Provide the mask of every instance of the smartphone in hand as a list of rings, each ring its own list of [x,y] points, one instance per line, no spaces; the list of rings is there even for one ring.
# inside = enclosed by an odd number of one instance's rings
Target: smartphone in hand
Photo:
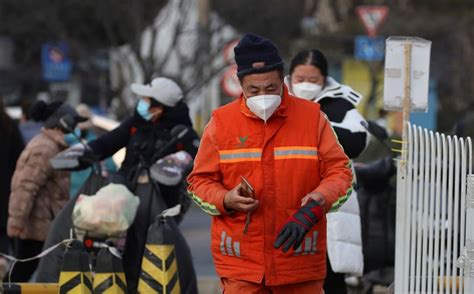
[[[241,184],[240,191],[239,191],[242,196],[247,197],[254,198],[254,190],[252,186],[245,177],[241,176]]]

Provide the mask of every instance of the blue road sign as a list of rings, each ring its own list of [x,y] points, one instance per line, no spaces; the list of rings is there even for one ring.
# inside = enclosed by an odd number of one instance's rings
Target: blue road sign
[[[437,84],[436,80],[430,80],[429,84],[428,101],[428,110],[425,112],[414,112],[410,114],[410,122],[424,128],[435,131],[437,130],[437,121],[438,101]]]
[[[46,43],[42,45],[42,52],[41,56],[42,62],[42,71],[43,79],[47,81],[53,82],[60,81],[66,81],[70,79],[72,68],[72,63],[69,57],[69,46],[63,42],[57,43]]]
[[[385,51],[385,39],[386,38],[382,37],[357,36],[355,39],[355,58],[360,60],[371,61],[380,61],[384,59]]]

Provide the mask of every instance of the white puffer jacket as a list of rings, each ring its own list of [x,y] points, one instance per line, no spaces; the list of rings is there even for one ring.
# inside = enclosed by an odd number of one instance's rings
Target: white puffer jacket
[[[336,211],[327,214],[327,253],[333,271],[337,273],[348,273],[360,276],[363,274],[364,261],[363,263],[362,240],[360,212],[357,193],[354,189],[349,199]],[[325,98],[344,98],[356,107],[362,99],[362,95],[358,93],[348,86],[339,84],[333,78],[328,77],[325,87],[315,100],[317,102]],[[341,127],[352,131],[353,132],[367,132],[366,144],[368,144],[370,137],[368,133],[359,121],[366,121],[355,108],[346,113],[345,118],[342,123],[330,123],[334,126]],[[356,182],[355,170],[352,167],[354,187]]]
[[[362,249],[362,242],[361,225],[359,205],[356,191],[354,190],[346,202],[340,207],[338,211],[327,213],[327,252],[333,271],[337,273],[350,273],[359,276],[363,275],[363,266],[364,268]],[[355,173],[353,168],[353,180],[355,183]]]

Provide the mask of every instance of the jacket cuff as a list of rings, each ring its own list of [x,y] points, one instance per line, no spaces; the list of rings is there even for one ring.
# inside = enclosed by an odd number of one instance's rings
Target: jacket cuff
[[[328,197],[328,195],[331,195],[331,191],[323,187],[319,187],[312,192],[315,192],[320,193],[323,197],[325,201],[325,213],[327,213],[330,211],[333,204],[336,200],[331,197]]]
[[[224,206],[224,201],[225,195],[228,191],[224,189],[216,193],[216,197],[217,201],[216,201],[215,205],[217,209],[220,213],[222,215],[232,215],[233,213],[233,211],[226,210]]]

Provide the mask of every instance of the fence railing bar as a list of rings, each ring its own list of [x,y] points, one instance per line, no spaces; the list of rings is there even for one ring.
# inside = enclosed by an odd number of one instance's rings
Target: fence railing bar
[[[442,170],[443,172],[442,176],[441,203],[441,237],[440,242],[441,246],[440,253],[440,275],[441,289],[444,294],[444,288],[445,284],[443,280],[445,276],[445,250],[446,245],[444,241],[446,240],[446,228],[447,206],[447,182],[448,160],[448,155],[447,140],[446,136],[442,133],[443,155],[443,166]]]
[[[410,257],[409,253],[411,241],[411,205],[412,197],[411,197],[413,166],[413,155],[414,151],[413,148],[413,144],[407,144],[407,151],[408,149],[407,159],[408,161],[406,166],[407,170],[406,176],[404,180],[404,191],[398,195],[400,200],[404,202],[405,206],[403,209],[405,213],[406,222],[402,217],[398,223],[397,221],[397,226],[401,227],[404,238],[400,242],[403,246],[403,250],[400,255],[400,259],[404,261],[403,262],[401,271],[402,281],[401,280],[402,286],[401,290],[406,293],[408,291],[409,283],[409,271]],[[411,125],[407,125],[408,134],[408,138],[409,142],[413,142],[413,133]]]
[[[459,235],[459,207],[460,205],[459,200],[460,176],[460,158],[461,160],[460,153],[459,138],[454,136],[454,172],[454,202],[453,225],[453,254],[451,259],[452,261],[452,286],[451,288],[453,293],[457,293],[457,287],[456,278],[458,277],[456,264],[455,260],[457,259],[459,250],[458,251],[459,241],[458,243]]]
[[[418,167],[414,174],[416,175],[416,179],[415,179],[418,184],[418,191],[416,194],[417,206],[415,211],[416,215],[417,224],[416,243],[416,255],[411,257],[416,260],[415,275],[415,293],[420,293],[421,289],[421,285],[422,275],[421,270],[422,262],[421,264],[422,259],[423,225],[423,200],[424,193],[423,188],[424,188],[425,146],[425,141],[423,137],[423,132],[421,126],[416,129],[419,142],[418,157]],[[419,173],[416,173],[417,169]]]
[[[433,269],[434,254],[433,250],[434,244],[434,232],[435,220],[436,180],[436,171],[437,167],[436,163],[437,153],[438,152],[436,143],[435,142],[433,131],[429,131],[429,140],[430,152],[432,159],[430,162],[431,167],[430,171],[429,182],[429,217],[428,215],[429,223],[428,222],[429,229],[429,233],[428,260],[427,283],[427,293],[431,293],[433,287],[432,283],[433,283],[434,270]]]
[[[460,237],[459,241],[461,250],[465,247],[465,234],[466,208],[465,201],[466,203],[466,181],[468,170],[466,164],[467,160],[466,147],[466,143],[463,138],[460,138],[461,158],[461,172],[462,170],[461,176],[460,189],[461,187],[460,196],[460,204],[461,208],[460,217]],[[464,285],[463,270],[461,267],[459,270],[459,276],[461,281],[459,286],[461,287],[459,293],[464,293]]]
[[[454,185],[453,187],[454,167],[454,149],[452,137],[448,136],[449,155],[448,164],[449,162],[448,179],[448,188],[447,192],[448,198],[447,197],[448,203],[448,216],[446,228],[447,232],[447,240],[446,263],[446,274],[445,278],[446,282],[446,293],[451,293],[451,287],[450,283],[452,282],[451,277],[451,267],[452,251],[452,247],[453,215],[453,193]]]
[[[434,257],[433,290],[434,294],[438,292],[438,275],[440,272],[440,266],[439,262],[440,258],[440,237],[441,213],[441,201],[442,189],[441,178],[443,169],[442,168],[442,157],[444,152],[442,142],[442,138],[440,134],[436,132],[436,140],[437,152],[436,165],[437,169],[436,174],[436,189],[435,200],[436,198],[435,207],[435,224],[434,253]]]
[[[418,154],[419,149],[418,134],[416,127],[417,126],[413,126],[413,167],[411,170],[413,183],[412,187],[411,202],[412,204],[409,210],[411,213],[411,239],[410,254],[409,252],[410,259],[409,292],[410,294],[415,293],[416,265],[416,258],[417,224],[418,220],[417,215],[417,211],[418,179],[417,181],[418,176],[419,152]]]
[[[466,233],[464,245],[466,245],[468,240],[474,241],[474,208],[467,208],[466,213]],[[464,273],[464,289],[465,293],[474,293],[474,277],[470,276],[469,273]],[[469,175],[471,175],[473,171],[473,158],[472,141],[470,137],[466,138],[467,145],[468,159],[468,163]]]
[[[430,171],[430,167],[431,163],[430,160],[431,156],[430,147],[430,142],[427,129],[423,129],[422,132],[424,141],[425,149],[425,157],[424,161],[425,165],[424,172],[424,177],[423,184],[424,182],[423,205],[423,233],[422,244],[421,267],[421,293],[426,293],[427,283],[428,247],[428,219],[429,211]]]

